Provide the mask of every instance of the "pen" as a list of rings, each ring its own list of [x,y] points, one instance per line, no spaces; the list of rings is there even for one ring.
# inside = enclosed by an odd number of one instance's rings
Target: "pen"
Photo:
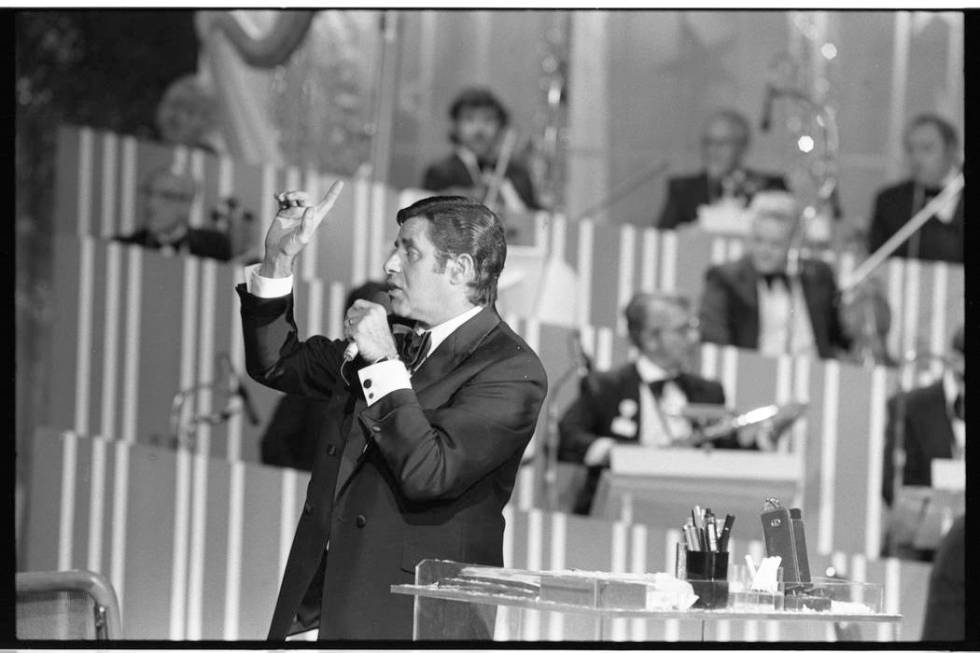
[[[685,524],[683,528],[686,542],[689,550],[695,551],[699,550],[697,539],[694,532],[694,526],[690,524]]]
[[[716,552],[720,551],[715,522],[713,518],[709,517],[706,521],[706,529],[709,551]]]
[[[726,515],[719,539],[719,547],[721,551],[727,551],[730,534],[735,518],[733,514],[726,514]]]

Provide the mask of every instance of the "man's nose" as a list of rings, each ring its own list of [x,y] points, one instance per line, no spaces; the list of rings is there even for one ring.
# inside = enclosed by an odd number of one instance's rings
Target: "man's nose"
[[[392,274],[398,272],[398,261],[397,252],[392,252],[389,256],[384,263],[383,267],[383,271],[387,274]]]

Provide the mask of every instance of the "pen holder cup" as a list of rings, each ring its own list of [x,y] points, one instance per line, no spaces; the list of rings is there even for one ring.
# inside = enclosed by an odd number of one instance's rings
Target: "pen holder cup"
[[[693,607],[709,609],[722,607],[726,607],[728,600],[728,585],[727,578],[729,553],[727,552],[693,551],[689,550],[685,552],[686,579],[691,585],[698,599]]]

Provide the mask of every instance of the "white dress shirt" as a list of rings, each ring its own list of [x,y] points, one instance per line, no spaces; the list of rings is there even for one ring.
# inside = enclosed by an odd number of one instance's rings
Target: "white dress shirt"
[[[799,278],[791,277],[789,290],[783,283],[773,283],[771,288],[761,276],[757,283],[759,310],[759,351],[766,355],[777,356],[788,353],[800,356],[817,356],[811,321]]]
[[[411,389],[411,373],[400,360],[388,360],[365,366],[357,372],[368,406],[378,401],[389,393],[399,389]],[[293,277],[273,278],[262,277],[258,273],[259,263],[246,268],[247,289],[250,294],[262,298],[271,298],[282,297],[291,293],[293,285]],[[461,314],[429,329],[430,337],[429,349],[425,356],[426,359],[458,328],[481,311],[484,306],[475,306]],[[418,329],[417,333],[424,333],[423,329]]]

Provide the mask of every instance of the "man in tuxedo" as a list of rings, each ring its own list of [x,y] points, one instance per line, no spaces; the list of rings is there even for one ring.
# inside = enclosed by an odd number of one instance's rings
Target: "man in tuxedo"
[[[227,261],[232,258],[230,238],[224,233],[213,229],[193,227],[189,225],[190,210],[197,192],[196,182],[189,177],[176,174],[167,168],[160,168],[149,173],[141,187],[143,226],[132,234],[115,236],[114,240],[124,243],[135,244],[167,254],[188,253],[192,255]]]
[[[849,339],[842,327],[838,311],[838,291],[833,270],[827,263],[817,259],[800,259],[790,270],[788,253],[798,209],[792,196],[785,192],[771,191],[758,194],[749,209],[753,216],[747,254],[736,261],[710,267],[706,273],[700,311],[701,337],[703,341],[757,350],[769,355],[788,353],[796,355],[818,355],[822,358],[829,358],[849,349]]]
[[[910,178],[880,191],[875,199],[867,246],[869,253],[877,250],[916,213],[959,173],[958,151],[958,138],[955,128],[946,120],[935,114],[922,114],[912,120],[905,133],[905,147],[911,174]],[[936,213],[891,255],[897,257],[954,263],[963,263],[964,215],[963,199],[961,191],[958,197]]]
[[[345,340],[329,340],[319,335],[300,340],[293,313],[292,276],[296,257],[309,242],[341,190],[338,181],[315,208],[304,192],[281,193],[280,210],[267,232],[263,263],[247,271],[247,283],[236,287],[241,299],[247,371],[254,379],[274,389],[331,401],[333,415],[317,447],[307,495],[291,548],[269,632],[273,640],[316,626],[322,639],[411,639],[414,600],[390,592],[392,584],[413,583],[416,564],[429,558],[499,566],[503,564],[503,509],[510,497],[523,452],[532,435],[548,383],[538,356],[501,319],[494,308],[497,281],[507,255],[503,229],[497,216],[479,203],[460,197],[432,197],[398,211],[399,233],[384,267],[392,313],[413,320],[416,327],[393,336],[385,305],[358,299],[346,313]],[[450,635],[464,639],[490,636],[476,622],[461,618]]]
[[[691,446],[694,433],[693,423],[678,414],[689,403],[724,405],[725,397],[721,384],[686,371],[697,342],[697,323],[691,317],[687,299],[675,296],[641,293],[634,296],[625,309],[629,338],[640,354],[636,360],[610,372],[592,373],[582,379],[579,395],[568,408],[559,422],[560,441],[558,460],[583,464],[588,468],[586,481],[575,502],[574,513],[589,514],[602,469],[608,467],[611,448],[617,444],[639,444],[658,447]],[[746,432],[714,440],[713,446],[726,448],[755,447],[755,434]]]
[[[763,173],[747,168],[743,163],[750,144],[750,127],[744,116],[733,109],[723,109],[712,114],[705,123],[701,138],[701,151],[703,170],[698,174],[668,178],[667,198],[658,220],[654,226],[659,229],[673,229],[682,224],[698,222],[698,206],[713,204],[725,198],[736,200],[744,206],[750,201],[756,192],[764,190],[786,190],[786,185],[782,176]]]
[[[424,189],[445,194],[460,194],[482,201],[497,163],[498,148],[503,131],[509,123],[509,115],[505,107],[488,89],[471,88],[462,91],[452,103],[449,113],[453,125],[449,136],[455,150],[443,159],[430,165],[426,170],[422,184]],[[508,162],[498,194],[504,208],[516,212],[540,209],[529,172],[524,165],[512,157]]]
[[[901,441],[904,451],[903,485],[928,486],[932,484],[931,464],[933,459],[964,458],[966,442],[965,411],[965,358],[964,349],[965,333],[962,325],[954,332],[946,359],[947,367],[939,381],[889,398],[883,470],[883,496],[888,506],[893,503],[895,472],[894,453],[896,444]]]

